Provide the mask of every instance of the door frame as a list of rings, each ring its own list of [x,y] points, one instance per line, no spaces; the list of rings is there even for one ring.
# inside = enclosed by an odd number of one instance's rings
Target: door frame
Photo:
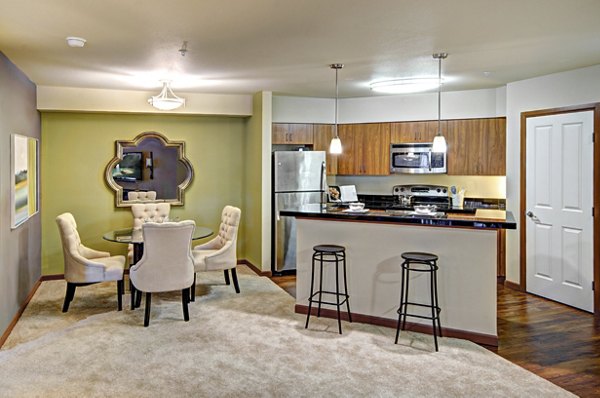
[[[554,115],[568,113],[587,111],[593,111],[593,129],[594,133],[593,148],[593,206],[594,210],[593,229],[593,267],[594,295],[593,300],[595,317],[600,319],[600,213],[600,167],[600,138],[595,139],[595,133],[600,131],[600,102],[588,104],[521,112],[520,131],[520,208],[520,270],[520,280],[518,288],[524,292],[526,291],[526,217],[526,149],[527,119],[533,117]]]

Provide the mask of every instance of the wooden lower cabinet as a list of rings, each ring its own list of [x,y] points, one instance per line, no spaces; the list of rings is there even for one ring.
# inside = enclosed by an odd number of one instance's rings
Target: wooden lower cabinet
[[[342,125],[338,126],[338,133],[342,142],[343,152],[338,158],[338,175],[390,175],[390,159],[390,123],[372,123],[368,124],[362,124]]]

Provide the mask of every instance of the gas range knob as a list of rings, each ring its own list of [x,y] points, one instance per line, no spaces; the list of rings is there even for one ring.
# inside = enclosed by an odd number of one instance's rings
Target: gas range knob
[[[442,191],[440,190],[442,189],[438,188],[435,190],[439,193]]]
[[[443,193],[447,193],[447,189],[445,187],[443,190]]]

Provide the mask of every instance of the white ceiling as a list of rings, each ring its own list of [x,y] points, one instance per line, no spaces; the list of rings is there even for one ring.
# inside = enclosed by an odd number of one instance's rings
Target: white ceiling
[[[437,75],[437,63],[430,54],[442,51],[450,53],[443,65],[446,91],[496,87],[518,80],[600,63],[600,0],[228,0],[0,0],[0,49],[38,85],[139,90],[159,88],[161,78],[172,79],[175,92],[234,93],[252,93],[264,90],[284,95],[330,97],[334,96],[334,73],[327,65],[331,63],[345,63],[340,73],[340,97],[373,96],[367,84],[376,79]],[[80,36],[88,40],[84,49],[67,48],[66,36]],[[188,42],[188,53],[184,58],[177,52],[184,40]]]

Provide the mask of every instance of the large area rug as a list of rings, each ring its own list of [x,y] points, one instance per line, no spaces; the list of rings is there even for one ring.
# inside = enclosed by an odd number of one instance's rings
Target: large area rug
[[[439,352],[433,352],[431,336],[403,331],[399,345],[394,345],[395,330],[356,323],[343,323],[344,334],[339,336],[335,320],[311,318],[310,329],[304,330],[304,316],[293,313],[294,299],[266,278],[257,276],[244,267],[239,267],[241,294],[235,294],[233,287],[224,285],[222,272],[199,274],[197,302],[190,304],[190,322],[183,322],[179,293],[154,295],[150,327],[143,328],[143,309],[116,311],[115,284],[101,284],[78,289],[68,314],[61,313],[65,281],[44,281],[0,353],[0,397],[82,397],[105,396],[162,397],[235,397],[239,396],[300,397],[330,396],[383,397],[566,397],[572,394],[470,342],[457,339],[441,338]]]

